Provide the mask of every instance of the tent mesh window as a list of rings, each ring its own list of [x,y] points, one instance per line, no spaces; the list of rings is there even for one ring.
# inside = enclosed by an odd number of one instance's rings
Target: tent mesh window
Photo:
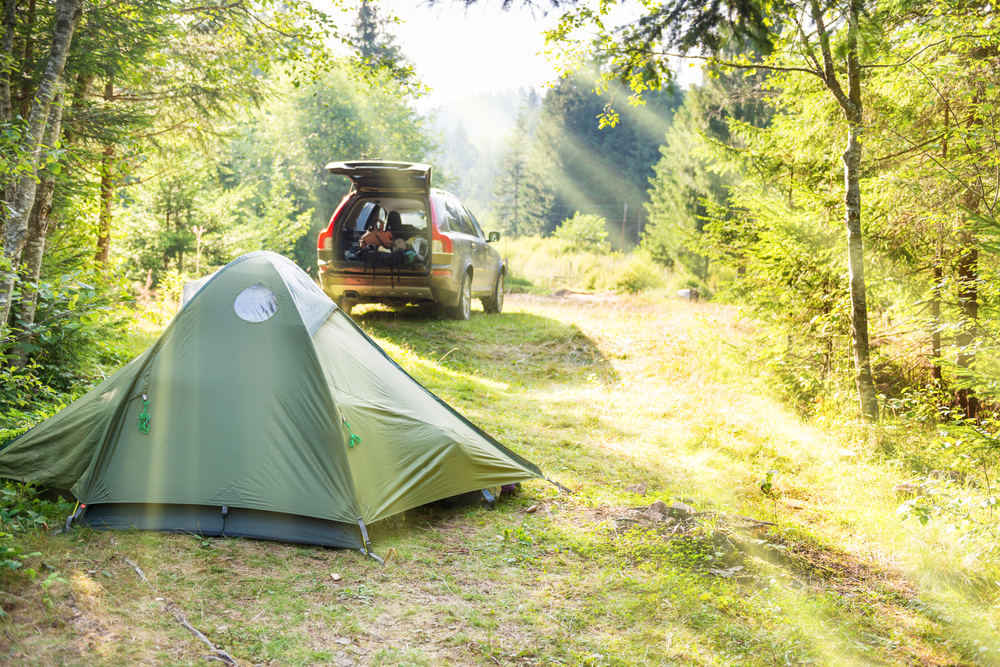
[[[277,301],[275,296],[269,288],[257,282],[243,290],[236,298],[234,304],[234,309],[237,315],[242,319],[249,322],[262,322],[273,316],[277,309]]]

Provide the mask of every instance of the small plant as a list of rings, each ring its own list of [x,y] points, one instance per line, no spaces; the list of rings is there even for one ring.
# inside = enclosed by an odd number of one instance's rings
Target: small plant
[[[188,281],[192,279],[188,274],[179,272],[177,269],[171,268],[162,274],[159,281],[160,294],[164,302],[173,304],[180,301],[184,286]]]
[[[553,236],[566,242],[569,250],[580,252],[591,252],[599,254],[607,254],[611,248],[607,239],[608,235],[605,218],[590,214],[581,214],[578,210],[572,218],[566,220],[554,231]]]
[[[768,470],[760,481],[759,487],[761,491],[771,502],[772,518],[777,519],[777,514],[776,504],[777,502],[777,490],[775,487],[775,481],[778,474],[778,470]]]
[[[950,418],[951,422],[940,428],[938,437],[928,457],[942,465],[948,466],[946,470],[935,470],[918,479],[916,496],[905,501],[897,508],[897,515],[903,520],[913,517],[926,526],[931,520],[946,522],[951,529],[980,544],[987,553],[996,554],[1000,545],[1000,530],[996,526],[995,516],[998,503],[997,483],[992,474],[1000,454],[1000,420],[993,417],[971,420],[945,409],[941,411],[943,417]]]
[[[768,470],[760,483],[760,489],[765,496],[772,497],[774,496],[774,481],[778,474],[778,470]]]
[[[14,541],[14,536],[9,533],[0,532],[0,569],[4,569],[14,571],[23,567],[23,561],[30,557],[40,556],[41,552],[26,553],[21,545]],[[29,570],[29,578],[34,570]]]
[[[17,572],[31,580],[37,579],[38,573],[35,568],[26,566],[27,559],[43,556],[39,551],[28,551],[25,545],[24,535],[48,529],[50,523],[59,520],[71,511],[71,505],[61,498],[56,503],[39,497],[33,486],[12,482],[5,482],[0,488],[0,571]],[[44,565],[51,573],[40,582],[47,597],[48,588],[55,583],[65,581],[56,571]],[[0,618],[4,617],[5,613],[0,609]]]

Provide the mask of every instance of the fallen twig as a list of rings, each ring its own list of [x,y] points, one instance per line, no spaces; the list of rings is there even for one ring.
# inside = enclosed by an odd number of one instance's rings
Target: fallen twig
[[[453,352],[459,350],[459,348],[455,347],[450,350],[437,360],[437,362],[435,362],[439,364]]]
[[[441,581],[446,589],[455,597],[461,599],[448,585],[445,579],[437,575],[432,575],[437,579]]]
[[[209,638],[191,624],[188,621],[183,613],[175,603],[169,602],[166,606],[166,610],[170,612],[182,627],[186,629],[202,642],[207,645],[217,658],[226,664],[235,667],[239,667],[239,663],[229,654],[225,651],[216,647]]]
[[[723,515],[729,518],[733,518],[741,520],[756,525],[777,526],[777,524],[772,522],[765,521],[749,517],[738,515]]]
[[[214,655],[206,658],[216,660],[232,667],[239,667],[239,663],[227,652],[215,646],[207,636],[191,624],[178,606],[171,601],[166,601],[164,609],[172,615],[178,623],[210,648]],[[141,568],[134,562],[126,557],[122,557],[123,561],[133,569],[139,577],[157,596],[156,600],[163,600],[158,591],[151,583]]]
[[[123,561],[127,564],[133,568],[140,578],[153,592],[158,594],[158,591],[151,584],[141,568],[127,557],[123,557]]]

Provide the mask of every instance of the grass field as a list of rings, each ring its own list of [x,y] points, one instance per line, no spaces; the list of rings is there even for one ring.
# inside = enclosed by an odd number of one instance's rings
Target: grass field
[[[1,580],[0,665],[211,665],[219,658],[178,621],[183,618],[241,665],[983,665],[999,663],[997,574],[939,527],[898,520],[892,487],[907,474],[877,456],[880,440],[892,437],[891,424],[877,430],[854,423],[827,430],[803,422],[769,397],[769,388],[731,352],[744,331],[729,309],[711,304],[691,304],[657,296],[571,295],[561,298],[514,294],[501,317],[475,312],[468,324],[425,319],[416,314],[357,310],[354,318],[415,378],[572,491],[569,495],[546,482],[530,482],[495,510],[412,510],[401,523],[374,527],[373,545],[388,560],[383,568],[356,553],[246,540],[82,530],[56,536],[35,535],[30,544],[64,580],[48,587],[8,575]],[[691,505],[696,514],[649,521],[641,514],[654,500]],[[645,496],[623,489],[645,481]],[[771,494],[761,490],[771,470]]]

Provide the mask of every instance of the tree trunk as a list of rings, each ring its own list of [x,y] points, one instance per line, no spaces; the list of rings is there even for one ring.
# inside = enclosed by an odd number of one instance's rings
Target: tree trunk
[[[28,121],[26,134],[19,149],[21,155],[26,155],[32,167],[20,177],[10,208],[9,218],[5,215],[6,207],[0,213],[5,218],[3,228],[3,255],[0,259],[6,276],[0,282],[0,338],[2,338],[11,308],[11,300],[15,282],[14,273],[19,262],[27,231],[28,218],[35,199],[36,176],[41,155],[41,144],[51,105],[64,69],[74,31],[82,13],[82,0],[57,0],[52,44],[45,69],[38,88]]]
[[[932,294],[930,302],[931,321],[931,354],[933,359],[932,376],[935,385],[940,388],[943,380],[942,367],[938,361],[941,357],[942,348],[941,335],[941,284],[943,280],[943,269],[941,265],[939,256],[933,270],[933,279]]]
[[[94,75],[88,75],[78,74],[73,85],[72,100],[70,107],[70,122],[65,126],[63,135],[65,145],[71,145],[77,143],[80,138],[75,129],[72,119],[77,118],[81,115],[86,99],[94,80]]]
[[[32,70],[32,60],[34,53],[34,40],[33,33],[36,15],[36,0],[29,0],[26,16],[26,22],[24,46],[21,56],[22,87],[19,97],[21,103],[20,112],[21,118],[27,118],[31,110],[32,98],[32,82],[29,74]]]
[[[18,340],[19,344],[16,353],[15,365],[22,369],[25,365],[28,357],[27,345],[31,338],[29,329],[34,322],[37,305],[37,284],[40,278],[41,265],[45,247],[46,236],[49,230],[49,218],[56,179],[52,173],[45,173],[36,193],[35,201],[28,224],[28,232],[21,258],[21,271],[22,287],[21,298],[18,305],[18,318],[21,324],[22,333]],[[50,148],[54,148],[59,139],[63,109],[63,96],[59,93],[53,101],[48,121],[48,126],[45,137],[45,145]]]
[[[847,63],[848,87],[847,106],[842,104],[848,124],[848,143],[843,157],[845,168],[845,223],[848,239],[848,264],[852,320],[852,336],[855,360],[856,384],[862,413],[868,420],[875,421],[879,419],[878,399],[871,372],[863,243],[861,224],[861,195],[859,179],[862,151],[862,145],[859,137],[863,128],[863,112],[861,90],[861,68],[858,58],[858,29],[859,0],[852,0],[849,9],[849,21]]]
[[[845,203],[846,213],[845,218],[848,240],[848,261],[852,322],[852,338],[855,360],[855,379],[862,413],[868,420],[877,421],[879,417],[878,401],[871,372],[865,278],[864,273],[864,253],[861,226],[861,196],[859,180],[862,147],[858,137],[861,131],[860,124],[851,123],[848,133],[848,146],[843,156],[845,167]]]
[[[967,232],[962,235],[962,245],[958,268],[959,300],[961,308],[961,318],[955,342],[958,349],[957,364],[960,374],[967,377],[976,360],[976,331],[978,320],[978,266],[979,254],[974,233]],[[968,419],[977,419],[979,410],[979,400],[972,389],[965,387],[958,390],[957,401]]]
[[[13,66],[13,49],[16,25],[16,12],[17,0],[6,0],[5,4],[1,30],[3,31],[2,43],[0,43],[0,123],[10,122],[13,118],[13,111],[11,95],[10,77]]]
[[[941,330],[942,326],[941,313],[943,275],[942,256],[942,241],[943,231],[939,227],[937,235],[935,264],[933,270],[933,282],[930,306],[932,322],[931,342],[933,362],[932,371],[932,381],[937,388],[943,389],[943,369],[940,362],[942,351]],[[948,160],[948,138],[950,130],[950,106],[946,97],[944,103],[944,125],[945,131],[942,138],[942,160]]]
[[[11,92],[11,74],[14,67],[14,41],[16,29],[17,10],[17,0],[6,0],[2,25],[3,37],[0,47],[0,124],[10,123],[14,119]],[[13,179],[2,179],[0,196],[4,202],[11,202],[15,193]],[[6,215],[0,210],[0,232],[2,232]],[[0,335],[2,335],[2,327],[0,327]]]
[[[848,86],[845,93],[837,76],[828,32],[825,25],[823,9],[817,0],[810,0],[809,5],[822,54],[823,70],[821,77],[826,87],[836,99],[848,123],[848,137],[846,149],[843,155],[845,180],[845,223],[848,240],[848,263],[851,309],[851,329],[855,363],[855,379],[861,411],[866,419],[877,422],[879,415],[878,401],[871,372],[864,264],[864,253],[861,224],[861,195],[859,179],[862,151],[860,136],[863,129],[863,111],[861,89],[862,70],[858,57],[858,48],[860,0],[851,0],[848,9],[848,20],[846,65]]]
[[[112,210],[112,203],[114,191],[114,174],[115,164],[114,160],[115,148],[113,144],[108,144],[104,150],[101,165],[100,197],[101,203],[99,215],[99,224],[97,244],[97,252],[95,259],[99,264],[106,265],[108,260],[110,245]]]
[[[114,143],[108,143],[105,148],[101,164],[100,200],[101,204],[99,215],[96,261],[102,265],[106,265],[108,260],[110,245],[112,214],[112,204],[114,192],[115,154],[115,147]],[[112,78],[105,84],[104,99],[111,103],[114,99],[114,83]]]

